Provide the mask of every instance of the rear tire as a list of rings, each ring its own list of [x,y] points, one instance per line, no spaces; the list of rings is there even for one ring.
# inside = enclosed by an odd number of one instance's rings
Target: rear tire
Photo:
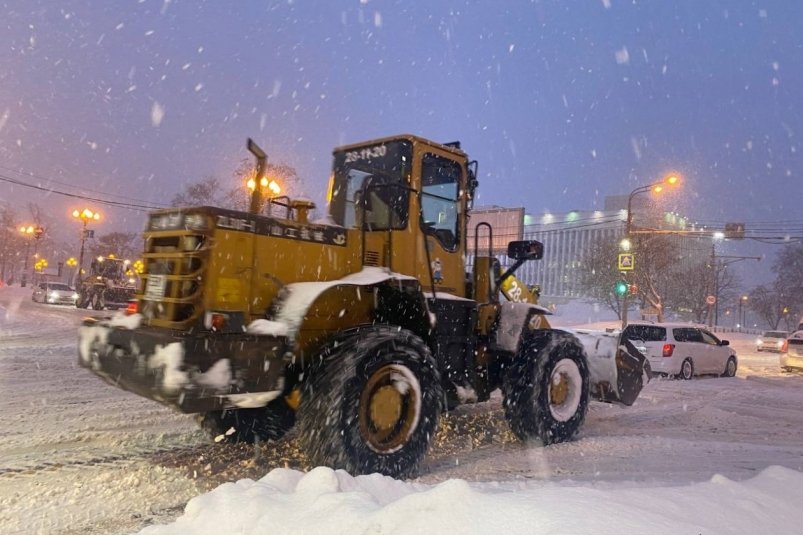
[[[522,440],[538,439],[545,445],[571,440],[578,432],[585,418],[589,401],[589,375],[587,361],[582,345],[573,335],[558,331],[536,331],[524,340],[505,376],[503,386],[505,416],[514,434]]]
[[[682,363],[680,372],[678,377],[684,380],[691,380],[694,375],[694,366],[692,361],[690,358],[686,358]]]
[[[724,377],[735,377],[737,370],[737,363],[735,357],[731,356],[728,359],[724,373],[721,375]]]
[[[406,478],[414,475],[435,434],[443,400],[443,391],[436,363],[425,343],[411,332],[391,326],[373,326],[351,330],[338,336],[320,351],[321,357],[304,386],[299,412],[299,437],[313,465],[322,465],[345,470],[353,475],[379,473],[397,478]]]
[[[274,441],[281,439],[293,426],[295,422],[295,414],[283,397],[271,401],[267,406],[260,408],[236,409],[208,412],[200,415],[200,425],[212,438],[219,442],[224,441],[228,443],[248,443]]]

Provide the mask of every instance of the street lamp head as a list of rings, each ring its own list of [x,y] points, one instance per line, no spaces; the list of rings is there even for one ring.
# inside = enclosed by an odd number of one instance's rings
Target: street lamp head
[[[100,214],[91,210],[92,209],[85,208],[79,211],[77,209],[72,212],[72,216],[83,221],[96,220],[100,220]]]
[[[664,189],[662,184],[658,184],[653,187],[653,192],[656,193],[661,193],[663,190]]]
[[[674,186],[680,183],[680,176],[676,174],[672,173],[667,176],[664,181],[666,184]]]
[[[270,181],[267,186],[270,191],[275,195],[280,195],[278,194],[282,191],[278,183],[274,180],[270,180]]]

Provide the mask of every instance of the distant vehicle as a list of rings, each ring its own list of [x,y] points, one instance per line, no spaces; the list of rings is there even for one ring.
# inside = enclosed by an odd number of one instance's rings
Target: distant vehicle
[[[129,301],[135,296],[137,279],[131,272],[129,261],[116,258],[112,255],[104,257],[100,256],[92,260],[88,275],[78,281],[76,288],[78,295],[75,305],[79,308],[86,308],[90,306],[95,310],[125,308]]]
[[[736,353],[729,345],[729,340],[721,340],[704,328],[687,324],[655,324],[631,323],[624,330],[624,338],[629,339],[647,358],[653,374],[672,376],[688,380],[695,375],[713,374],[729,377],[735,376],[738,364]]]
[[[803,372],[803,328],[791,334],[787,340],[787,350],[780,355],[780,365],[784,370],[789,371],[799,370]]]
[[[78,297],[78,293],[74,289],[63,283],[49,282],[42,282],[35,286],[32,295],[32,300],[35,302],[53,304],[75,305],[76,301]]]
[[[766,331],[756,339],[756,348],[757,352],[766,351],[780,352],[784,350],[789,333],[786,331]]]

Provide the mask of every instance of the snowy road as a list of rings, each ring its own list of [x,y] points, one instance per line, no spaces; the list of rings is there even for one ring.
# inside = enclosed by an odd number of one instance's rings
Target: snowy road
[[[0,303],[8,309],[9,320],[0,325],[0,533],[128,533],[154,522],[165,522],[180,514],[187,500],[227,480],[261,477],[275,467],[309,468],[292,437],[280,444],[255,447],[228,447],[211,443],[197,431],[192,417],[179,414],[103,383],[76,364],[76,326],[90,312],[31,303],[29,289],[0,288]],[[803,376],[780,372],[777,355],[753,352],[750,336],[732,335],[731,340],[741,359],[737,378],[702,378],[691,381],[655,380],[647,386],[635,407],[625,408],[593,403],[579,439],[571,443],[539,448],[515,442],[504,423],[499,400],[464,408],[442,420],[442,430],[422,470],[421,482],[432,483],[456,477],[472,481],[506,481],[523,479],[589,481],[639,484],[656,482],[683,483],[709,480],[715,473],[742,481],[770,465],[779,465],[803,472]]]

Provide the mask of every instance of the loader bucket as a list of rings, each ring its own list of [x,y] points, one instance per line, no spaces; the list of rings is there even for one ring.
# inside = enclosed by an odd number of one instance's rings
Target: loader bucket
[[[611,333],[596,331],[577,330],[573,331],[584,347],[588,360],[590,376],[591,396],[598,401],[621,404],[629,406],[635,402],[642,389],[649,381],[651,373],[649,363],[641,352],[628,339],[620,339],[620,333]]]

